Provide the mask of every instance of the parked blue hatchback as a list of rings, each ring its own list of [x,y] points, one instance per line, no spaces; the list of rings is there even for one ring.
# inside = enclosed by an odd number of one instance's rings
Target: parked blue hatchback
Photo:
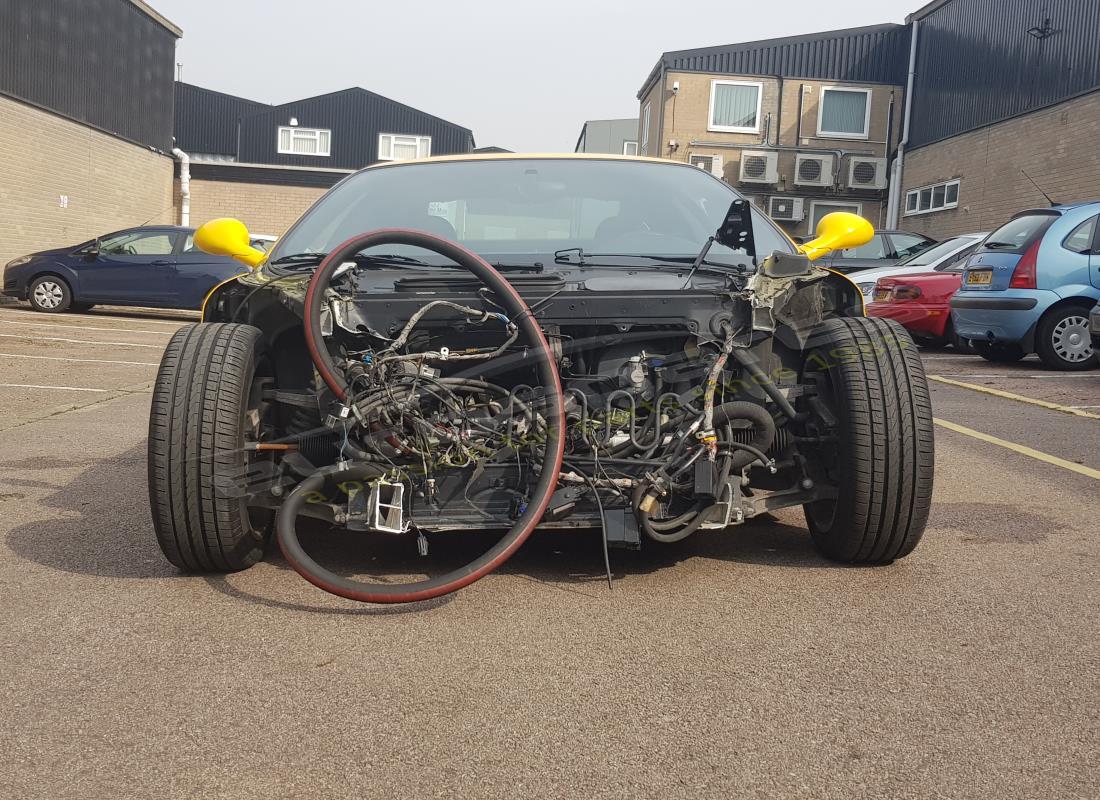
[[[44,251],[12,260],[4,269],[2,294],[28,301],[35,310],[50,313],[86,310],[96,304],[187,309],[198,309],[209,291],[219,283],[241,273],[242,266],[231,258],[206,254],[193,245],[194,229],[175,226],[144,226],[116,232],[73,246]]]
[[[1051,369],[1076,370],[1092,368],[1099,364],[1089,334],[1089,312],[1100,296],[1100,201],[1024,211],[990,234],[969,259],[960,288],[951,301],[953,324],[958,336],[970,339],[977,352],[986,360],[1003,363],[1017,361],[1034,352]]]

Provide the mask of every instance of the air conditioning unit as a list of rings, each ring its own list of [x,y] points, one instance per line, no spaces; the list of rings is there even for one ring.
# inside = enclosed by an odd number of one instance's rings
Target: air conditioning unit
[[[797,154],[796,158],[794,183],[798,185],[824,187],[831,187],[834,183],[834,156],[830,154],[821,155]]]
[[[778,171],[777,167],[778,157],[778,152],[745,150],[741,152],[739,180],[746,183],[758,183],[773,184],[778,182]]]
[[[798,222],[804,220],[804,199],[789,197],[770,197],[768,208],[769,216],[776,221],[791,222]]]
[[[849,163],[848,186],[854,189],[880,190],[887,188],[887,160],[883,158],[851,157]]]
[[[723,178],[723,160],[722,156],[716,155],[691,155],[689,160],[692,165],[700,168],[720,178]]]

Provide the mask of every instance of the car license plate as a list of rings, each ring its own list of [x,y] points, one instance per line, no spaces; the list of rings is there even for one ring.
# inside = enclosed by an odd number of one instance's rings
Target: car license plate
[[[967,285],[990,285],[992,281],[992,270],[978,270],[967,272]]]
[[[873,295],[873,302],[887,302],[890,296],[890,289],[878,289],[876,288]]]

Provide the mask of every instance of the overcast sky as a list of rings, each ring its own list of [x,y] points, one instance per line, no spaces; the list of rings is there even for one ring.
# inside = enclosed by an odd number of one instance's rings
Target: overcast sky
[[[584,120],[637,116],[636,94],[661,52],[903,20],[906,14],[922,5],[921,0],[845,0],[831,3],[818,0],[720,0],[610,2],[606,0],[510,0],[405,0],[398,2],[318,0],[149,0],[150,4],[184,30],[176,53],[187,82],[269,103],[280,103],[357,85],[472,129],[478,146],[496,145],[519,151],[572,151]]]

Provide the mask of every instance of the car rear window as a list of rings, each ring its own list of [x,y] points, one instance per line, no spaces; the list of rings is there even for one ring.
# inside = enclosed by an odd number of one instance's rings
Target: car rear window
[[[1032,212],[1014,218],[990,234],[982,245],[981,252],[1012,252],[1021,253],[1042,235],[1059,216],[1057,212]]]

